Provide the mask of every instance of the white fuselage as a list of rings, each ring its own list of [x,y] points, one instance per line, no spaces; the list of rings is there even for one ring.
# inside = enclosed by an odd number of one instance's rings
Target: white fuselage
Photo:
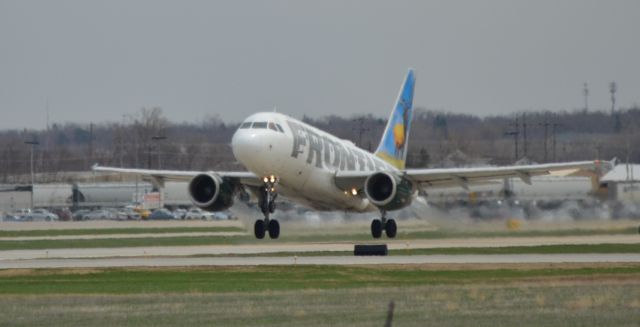
[[[377,210],[368,200],[361,190],[344,190],[337,187],[333,179],[337,172],[346,170],[372,172],[382,171],[397,172],[396,168],[369,152],[359,148],[350,141],[341,139],[288,116],[277,113],[257,113],[248,117],[232,137],[232,149],[235,157],[250,171],[260,177],[276,176],[279,181],[276,187],[277,192],[285,196],[302,202],[316,209],[328,210],[368,211]]]

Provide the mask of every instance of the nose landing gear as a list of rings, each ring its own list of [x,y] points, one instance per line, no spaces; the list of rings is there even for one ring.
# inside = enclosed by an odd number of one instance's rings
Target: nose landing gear
[[[269,238],[276,239],[280,236],[280,229],[279,222],[274,219],[270,219],[270,214],[274,213],[276,208],[275,200],[276,200],[278,194],[276,193],[275,186],[279,179],[272,175],[271,176],[263,178],[264,186],[260,189],[259,200],[259,206],[264,216],[264,220],[256,220],[254,227],[254,234],[257,239],[263,239],[268,231]]]
[[[394,219],[386,219],[386,211],[382,210],[381,213],[381,219],[374,219],[371,224],[371,233],[374,239],[380,238],[382,235],[383,230],[384,230],[388,238],[395,238],[397,231],[397,227],[396,223]]]

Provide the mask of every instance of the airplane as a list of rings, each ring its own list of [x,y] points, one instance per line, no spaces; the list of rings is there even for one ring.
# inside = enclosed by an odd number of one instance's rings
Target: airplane
[[[194,205],[207,211],[222,211],[231,207],[239,193],[249,190],[257,196],[259,207],[264,217],[254,222],[254,236],[262,240],[267,233],[271,239],[277,239],[280,234],[279,220],[270,218],[276,209],[275,200],[280,195],[318,210],[330,211],[334,210],[358,212],[379,212],[380,216],[373,219],[370,227],[373,238],[380,238],[384,232],[389,239],[397,235],[397,223],[386,214],[409,206],[421,191],[431,188],[458,186],[467,189],[473,184],[509,178],[519,178],[530,185],[532,176],[552,174],[567,175],[579,171],[594,170],[600,165],[600,161],[589,161],[496,167],[429,169],[405,169],[413,106],[415,72],[410,68],[403,81],[380,142],[375,152],[371,153],[358,147],[351,141],[339,138],[287,115],[274,112],[261,112],[251,115],[242,122],[232,138],[231,143],[233,155],[248,171],[183,171],[122,168],[94,165],[93,171],[136,175],[150,180],[160,186],[167,180],[188,181],[188,192]]]

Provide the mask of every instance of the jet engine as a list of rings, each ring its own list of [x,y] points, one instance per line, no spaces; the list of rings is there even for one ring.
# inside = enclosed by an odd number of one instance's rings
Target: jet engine
[[[209,211],[220,211],[225,210],[232,206],[233,204],[234,197],[238,189],[237,184],[230,180],[223,179],[219,176],[210,174],[199,174],[192,179],[188,186],[189,195],[194,205],[202,209]]]
[[[404,178],[395,176],[387,172],[378,172],[369,176],[366,180],[364,186],[365,193],[370,202],[379,208],[385,210],[395,210],[403,208],[411,204],[413,197],[413,186],[411,182]]]

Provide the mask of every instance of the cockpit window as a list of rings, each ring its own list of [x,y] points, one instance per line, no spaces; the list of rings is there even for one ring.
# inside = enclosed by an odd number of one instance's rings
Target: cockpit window
[[[267,122],[254,122],[252,128],[255,129],[263,129],[267,128]]]
[[[278,130],[273,122],[269,122],[268,124],[268,128],[277,132]]]
[[[284,131],[282,127],[278,124],[276,123],[275,125],[278,130],[282,133],[284,133]]]
[[[246,129],[251,127],[252,122],[245,122],[241,124],[239,128],[242,129]]]

